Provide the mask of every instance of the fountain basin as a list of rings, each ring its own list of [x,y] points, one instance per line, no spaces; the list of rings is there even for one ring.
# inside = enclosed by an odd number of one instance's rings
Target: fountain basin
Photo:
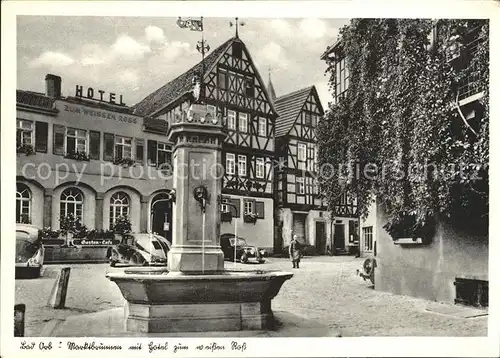
[[[195,273],[187,274],[168,272],[160,268],[138,268],[128,270],[124,273],[108,273],[105,277],[116,283],[126,301],[125,308],[125,323],[127,331],[146,333],[253,330],[269,329],[273,324],[273,315],[270,302],[278,293],[284,282],[292,277],[293,273],[277,271],[225,271],[207,274]]]

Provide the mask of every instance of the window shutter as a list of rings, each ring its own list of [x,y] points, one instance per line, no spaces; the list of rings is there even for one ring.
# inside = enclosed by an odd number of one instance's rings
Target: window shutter
[[[264,214],[264,202],[256,201],[254,205],[255,205],[255,209],[257,217],[257,218],[262,219],[264,219],[265,215]]]
[[[39,122],[37,121],[35,125],[35,141],[36,151],[39,152],[47,153],[48,141],[48,123],[44,122]]]
[[[100,132],[94,131],[90,131],[89,136],[89,146],[90,148],[89,153],[90,159],[100,160]]]
[[[157,161],[157,141],[152,140],[148,140],[147,143],[147,152],[148,164],[156,165]]]
[[[65,126],[56,124],[54,124],[53,129],[54,133],[53,134],[53,154],[60,155],[64,155],[64,151],[65,131]]]
[[[108,161],[112,161],[114,156],[114,135],[110,133],[104,133],[104,151],[103,160]]]
[[[142,163],[144,160],[144,140],[142,139],[136,139],[136,161]]]
[[[236,207],[229,207],[233,217],[235,218],[239,218],[240,216],[240,199],[230,199],[231,204],[232,204]]]

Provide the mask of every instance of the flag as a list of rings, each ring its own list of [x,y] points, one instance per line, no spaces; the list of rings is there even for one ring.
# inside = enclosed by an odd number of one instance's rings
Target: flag
[[[187,20],[183,20],[179,17],[177,21],[178,26],[181,28],[187,28],[191,30],[192,31],[203,31],[203,21],[202,19],[198,20],[194,20],[190,18]]]
[[[194,20],[190,19],[189,22],[189,27],[191,31],[203,31],[203,24],[202,20]]]

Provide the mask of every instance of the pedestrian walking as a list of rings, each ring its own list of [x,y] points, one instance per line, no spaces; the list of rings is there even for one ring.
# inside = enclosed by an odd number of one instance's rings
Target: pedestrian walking
[[[297,235],[293,235],[293,237],[289,247],[289,255],[291,260],[293,264],[293,268],[299,268],[300,259],[301,255],[300,250],[300,244],[297,239]]]

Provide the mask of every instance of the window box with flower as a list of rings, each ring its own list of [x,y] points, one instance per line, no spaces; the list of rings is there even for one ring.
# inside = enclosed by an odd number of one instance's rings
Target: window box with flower
[[[135,165],[135,161],[132,158],[124,157],[117,156],[113,158],[113,164],[117,165],[121,165],[125,167],[130,167],[134,165]]]
[[[256,214],[254,213],[245,213],[243,217],[245,223],[251,223],[255,224],[258,218]]]
[[[80,151],[69,151],[65,156],[65,158],[72,159],[79,161],[89,161],[90,159],[89,155],[84,152]]]
[[[221,221],[224,222],[231,222],[232,220],[232,216],[231,212],[227,211],[222,211],[221,214]]]
[[[18,146],[17,147],[16,152],[19,154],[24,154],[27,156],[33,155],[35,153],[34,148],[32,145],[28,144],[23,144]]]

